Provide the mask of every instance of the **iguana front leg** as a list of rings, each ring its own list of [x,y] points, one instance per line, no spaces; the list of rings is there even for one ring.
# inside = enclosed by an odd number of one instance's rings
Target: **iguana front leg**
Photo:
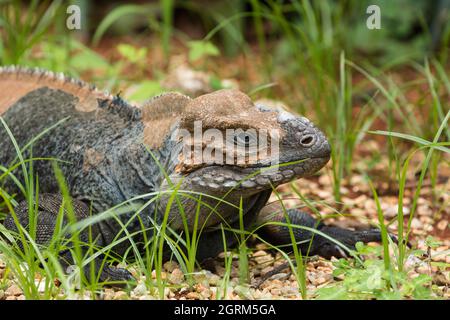
[[[318,255],[328,259],[333,256],[339,258],[345,258],[349,256],[349,252],[334,242],[318,234],[311,231],[296,227],[295,225],[302,226],[317,230],[336,240],[344,245],[348,249],[354,250],[357,242],[361,242],[365,243],[372,242],[382,242],[380,230],[375,229],[356,231],[326,225],[315,219],[310,215],[297,209],[289,209],[285,211],[289,218],[287,220],[281,207],[276,208],[275,203],[264,208],[259,219],[259,223],[270,222],[262,228],[261,236],[266,239],[272,244],[277,245],[287,245],[292,244],[290,232],[288,227],[269,223],[273,221],[281,222],[285,223],[289,220],[294,227],[291,228],[299,248],[304,255]],[[390,234],[393,241],[397,243],[397,238]]]
[[[53,237],[55,230],[57,221],[57,217],[63,204],[63,200],[61,196],[57,194],[40,194],[38,198],[36,230],[36,235],[35,242],[39,245],[48,245]],[[96,258],[93,263],[95,276],[99,275],[99,282],[120,282],[132,280],[134,279],[128,271],[124,269],[112,267],[106,264],[102,264],[102,258]],[[29,219],[28,204],[26,201],[22,201],[15,210],[16,215],[19,223],[29,232]],[[82,201],[72,200],[72,204],[75,217],[77,221],[84,219],[89,217],[89,208]],[[69,249],[60,252],[60,262],[65,267],[75,263],[70,250]],[[80,232],[79,237],[83,256],[87,251],[87,246],[82,244],[89,244],[89,231],[86,229]],[[93,225],[91,229],[91,239],[95,239],[95,246],[103,246],[102,239],[97,226]],[[12,215],[9,215],[4,221],[4,225],[9,231],[18,232],[18,227]],[[91,275],[90,269],[92,264],[88,264],[84,270],[87,279],[90,279]],[[65,209],[62,228],[66,226],[69,220]],[[67,233],[64,237],[71,238]],[[20,242],[19,247],[24,248]]]

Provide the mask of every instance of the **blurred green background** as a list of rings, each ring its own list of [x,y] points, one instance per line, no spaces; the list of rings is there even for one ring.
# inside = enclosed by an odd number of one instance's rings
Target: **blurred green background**
[[[1,0],[0,24],[2,35],[0,46],[1,64],[24,63],[44,64],[38,60],[58,60],[70,49],[75,49],[86,46],[92,49],[100,47],[111,38],[127,37],[139,42],[145,47],[161,46],[167,60],[172,51],[175,40],[191,49],[191,57],[217,54],[216,46],[221,55],[230,57],[245,53],[250,56],[255,49],[265,56],[265,63],[270,70],[274,65],[288,68],[294,73],[298,67],[295,58],[302,54],[302,60],[308,60],[328,72],[328,63],[337,61],[340,52],[344,50],[348,59],[365,59],[378,66],[388,63],[399,63],[409,59],[420,59],[425,55],[434,54],[441,62],[447,59],[450,35],[450,0],[407,0],[279,1],[231,0],[227,1],[211,0],[184,1],[180,0],[142,1],[90,1],[86,0],[70,1],[33,1]],[[81,10],[81,31],[71,31],[66,28],[67,8],[71,4],[77,4]],[[381,11],[381,30],[369,30],[366,25],[367,6],[377,4]],[[86,57],[84,64],[68,59],[58,65],[59,60],[51,67],[77,70],[85,68],[100,67]],[[38,44],[44,53],[37,57],[32,54]],[[52,53],[55,46],[59,49]]]

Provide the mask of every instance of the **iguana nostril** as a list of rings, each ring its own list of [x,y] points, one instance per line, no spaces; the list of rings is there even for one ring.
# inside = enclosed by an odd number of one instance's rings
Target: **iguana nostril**
[[[300,142],[304,147],[308,147],[312,145],[314,141],[314,139],[313,135],[307,135],[301,138]]]

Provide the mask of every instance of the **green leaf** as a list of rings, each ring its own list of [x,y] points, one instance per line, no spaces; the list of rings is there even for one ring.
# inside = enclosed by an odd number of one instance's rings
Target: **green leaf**
[[[331,287],[327,287],[318,289],[316,292],[317,296],[318,294],[318,299],[323,300],[338,300],[338,299],[342,300],[346,299],[350,299],[350,296],[344,286],[333,286]]]
[[[433,143],[422,138],[402,133],[392,132],[377,130],[375,131],[369,131],[369,133],[394,137],[400,138],[414,142],[425,146],[429,146],[434,148],[443,152],[450,153],[450,149],[444,146],[450,145],[450,143],[446,142],[447,143]]]
[[[442,242],[438,240],[431,236],[427,236],[425,243],[428,247],[432,248],[436,248],[442,245]]]
[[[145,48],[137,48],[131,45],[127,44],[118,44],[117,49],[122,56],[132,63],[138,63],[142,62],[145,58],[147,54],[147,49]]]
[[[78,53],[71,58],[71,63],[72,67],[79,71],[98,69],[105,70],[109,69],[109,65],[103,57],[93,51],[89,50],[83,50]]]
[[[382,285],[382,276],[383,270],[382,270],[375,265],[372,266],[372,267],[368,269],[369,274],[370,274],[366,282],[367,288],[371,290],[377,289],[381,289]]]
[[[189,52],[189,59],[190,61],[194,61],[208,56],[218,56],[220,53],[219,49],[212,43],[208,41],[190,41],[188,42]]]
[[[144,101],[157,94],[163,91],[158,81],[152,81],[148,80],[140,83],[131,94],[129,94],[127,98],[130,100],[138,101],[140,102]]]
[[[223,87],[221,79],[216,76],[211,76],[210,79],[209,83],[211,87],[213,90],[217,90],[224,89],[224,85]]]

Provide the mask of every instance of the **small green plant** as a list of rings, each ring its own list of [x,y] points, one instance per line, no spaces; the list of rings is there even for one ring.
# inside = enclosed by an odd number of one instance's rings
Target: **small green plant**
[[[220,52],[219,50],[212,42],[208,41],[189,41],[187,44],[189,48],[189,59],[192,63],[193,62],[199,59],[202,59],[213,56],[218,56]]]
[[[408,298],[419,299],[428,299],[435,298],[431,285],[432,278],[428,275],[421,274],[416,277],[411,278],[406,271],[400,271],[393,269],[386,270],[382,257],[383,248],[379,246],[372,247],[359,243],[356,247],[359,255],[368,255],[372,256],[361,264],[355,260],[347,260],[341,259],[334,263],[335,270],[333,272],[333,276],[342,280],[334,283],[326,287],[318,289],[315,293],[318,299],[402,299]]]

